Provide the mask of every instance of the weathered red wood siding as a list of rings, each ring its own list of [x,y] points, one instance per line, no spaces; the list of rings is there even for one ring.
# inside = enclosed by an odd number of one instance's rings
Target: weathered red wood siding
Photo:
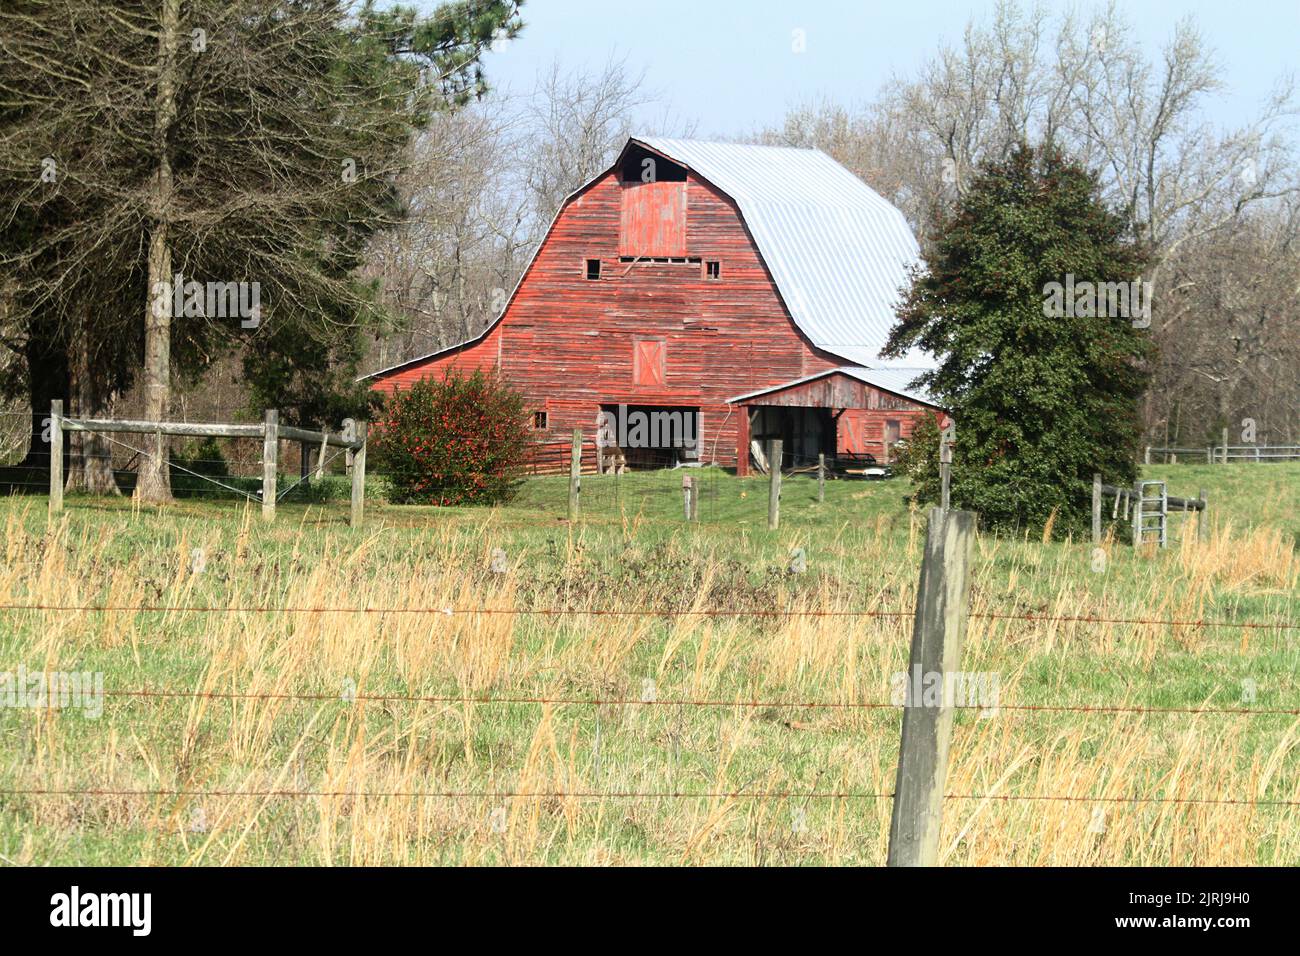
[[[924,415],[935,413],[932,409],[845,375],[831,375],[749,400],[743,404],[750,405],[833,408],[844,410],[837,420],[837,449],[841,451],[871,454],[881,461],[884,457],[887,423],[898,422],[900,439],[907,438]]]
[[[499,323],[482,340],[381,376],[372,387],[384,390],[406,387],[417,379],[451,370],[496,369],[526,396],[531,410],[548,411],[548,429],[538,439],[566,442],[573,427],[593,431],[601,403],[700,407],[704,460],[735,466],[739,409],[727,404],[726,399],[844,364],[843,360],[815,349],[790,320],[776,288],[731,200],[692,174],[685,183],[623,184],[611,172],[571,201],[553,225]],[[676,187],[645,193],[675,202],[674,192],[684,194],[685,247],[675,254],[703,260],[697,263],[619,262],[626,255],[668,255],[658,243],[672,231],[629,239],[624,236],[625,194],[650,187]],[[637,339],[663,340],[664,383],[636,385],[633,368]],[[586,259],[601,259],[601,279],[586,280]],[[705,279],[704,262],[719,261],[720,278]],[[648,251],[632,252],[640,241],[652,247]]]

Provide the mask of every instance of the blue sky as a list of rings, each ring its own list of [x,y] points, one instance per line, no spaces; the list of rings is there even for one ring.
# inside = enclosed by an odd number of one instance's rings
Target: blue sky
[[[677,116],[694,121],[698,137],[740,134],[778,122],[789,105],[824,95],[849,103],[869,98],[893,73],[910,73],[944,41],[956,42],[971,15],[987,19],[993,0],[691,0],[525,0],[523,34],[502,52],[488,54],[484,61],[493,84],[527,91],[538,72],[558,57],[563,66],[598,68],[612,56],[626,59],[633,72],[645,68],[647,81]],[[1121,0],[1120,8],[1133,27],[1135,38],[1151,47],[1153,60],[1178,19],[1191,13],[1223,66],[1227,89],[1206,107],[1210,119],[1230,126],[1256,110],[1279,75],[1292,70],[1300,40],[1300,0]],[[792,53],[792,36],[795,29],[805,30],[806,52]],[[662,105],[644,116],[651,123],[662,114]],[[423,9],[434,9],[434,0],[418,0]],[[1046,5],[1059,10],[1068,4],[1054,0]]]

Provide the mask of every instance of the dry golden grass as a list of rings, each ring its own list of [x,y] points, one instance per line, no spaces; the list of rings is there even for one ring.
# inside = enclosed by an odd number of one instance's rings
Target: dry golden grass
[[[128,524],[120,514],[79,512],[47,530],[37,510],[10,503],[0,589],[3,604],[103,606],[127,610],[6,610],[2,666],[104,672],[110,694],[101,720],[59,711],[0,710],[5,745],[4,790],[70,790],[72,794],[0,795],[0,853],[17,863],[236,864],[881,864],[886,850],[900,712],[852,705],[889,701],[890,675],[904,669],[924,517],[915,511],[842,524],[832,531],[658,533],[631,514],[605,525],[548,527],[531,536],[495,524],[357,533],[287,521],[270,528],[234,510],[191,521],[165,514]],[[980,538],[964,668],[999,675],[1001,708],[989,716],[963,710],[955,728],[942,843],[942,862],[955,865],[1150,865],[1293,864],[1300,860],[1300,721],[1295,716],[1014,710],[1015,705],[1295,708],[1296,631],[1181,627],[1124,621],[1215,618],[1296,621],[1300,560],[1278,531],[1220,524],[1206,543],[1184,535],[1167,552],[1143,558],[1109,541],[1106,573],[1090,572],[1091,546]],[[809,573],[785,574],[783,557],[793,545],[808,550]],[[488,571],[491,549],[504,543],[512,560],[506,575]],[[590,615],[581,611],[667,607],[674,615]],[[738,608],[780,609],[791,615],[765,618],[705,613]],[[194,693],[165,699],[113,695],[144,687]],[[1258,700],[1243,703],[1243,679],[1256,681]],[[387,695],[451,698],[446,700],[363,699]],[[826,616],[862,610],[895,616]]]

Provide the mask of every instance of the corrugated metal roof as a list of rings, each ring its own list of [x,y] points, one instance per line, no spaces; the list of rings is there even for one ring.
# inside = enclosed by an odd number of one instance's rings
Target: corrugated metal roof
[[[940,407],[936,400],[920,389],[912,387],[911,383],[928,369],[892,367],[885,369],[873,369],[851,366],[845,366],[827,370],[790,381],[729,398],[727,402],[732,403],[791,388],[835,374],[843,374],[862,382],[928,405]]]
[[[901,212],[828,155],[817,150],[647,137],[632,138],[693,170],[734,199],[796,323],[814,344],[861,366],[925,366],[925,356],[911,355],[887,362],[877,357],[894,324],[901,291],[908,284],[908,268],[920,262],[918,243]]]

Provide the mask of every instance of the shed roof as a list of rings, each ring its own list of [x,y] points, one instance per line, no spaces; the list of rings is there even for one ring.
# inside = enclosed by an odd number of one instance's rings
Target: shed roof
[[[835,375],[843,375],[865,384],[919,403],[937,408],[941,407],[933,398],[923,391],[911,386],[911,382],[927,369],[918,368],[906,369],[902,368],[876,369],[848,366],[844,366],[827,370],[790,381],[729,398],[727,403],[744,403],[763,396],[788,390]]]

